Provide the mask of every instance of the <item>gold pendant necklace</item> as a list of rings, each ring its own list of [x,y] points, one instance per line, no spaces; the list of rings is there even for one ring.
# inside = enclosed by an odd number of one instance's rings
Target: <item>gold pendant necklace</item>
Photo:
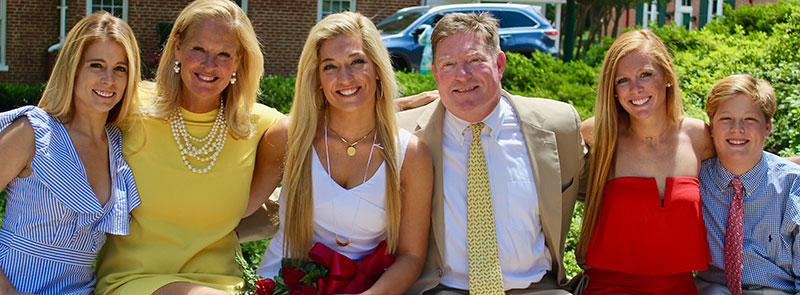
[[[366,134],[361,138],[351,143],[344,138],[331,128],[326,128],[329,130],[335,135],[339,137],[342,142],[348,145],[346,149],[346,151],[347,155],[351,157],[355,156],[357,151],[355,147],[356,145],[365,139],[374,131],[375,131],[375,128],[373,128]]]

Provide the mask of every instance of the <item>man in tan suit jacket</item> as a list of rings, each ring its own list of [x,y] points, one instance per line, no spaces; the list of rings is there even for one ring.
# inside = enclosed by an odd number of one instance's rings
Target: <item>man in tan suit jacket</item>
[[[558,289],[566,283],[563,261],[565,239],[568,232],[575,201],[585,188],[587,150],[580,135],[580,117],[571,105],[548,99],[523,97],[509,94],[500,85],[506,59],[504,53],[500,51],[495,20],[486,15],[450,14],[439,22],[433,34],[434,61],[433,69],[441,99],[424,107],[399,113],[400,127],[415,133],[430,149],[433,158],[435,175],[428,254],[424,268],[418,280],[406,294],[468,294],[465,275],[466,247],[465,227],[466,213],[453,208],[466,208],[466,189],[452,186],[466,186],[464,163],[466,154],[453,155],[449,153],[472,140],[471,131],[460,144],[457,130],[470,123],[483,122],[492,129],[481,133],[489,174],[504,285],[507,294],[570,294]],[[522,171],[528,170],[530,192],[507,189],[495,176],[515,167],[505,165],[504,159],[527,158],[522,164]],[[523,210],[497,202],[507,199],[511,202],[518,202],[519,197],[536,200]],[[527,245],[530,240],[545,246]],[[532,234],[519,239],[519,232]],[[517,228],[532,223],[529,230]],[[493,172],[493,161],[501,167]],[[495,118],[500,118],[501,123],[490,123]],[[509,147],[521,147],[512,152]]]

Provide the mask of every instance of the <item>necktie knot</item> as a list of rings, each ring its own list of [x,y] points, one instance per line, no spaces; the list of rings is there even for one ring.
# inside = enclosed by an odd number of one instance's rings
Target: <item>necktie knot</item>
[[[734,190],[734,195],[736,196],[740,196],[742,195],[743,185],[742,181],[737,177],[735,177],[731,180],[731,184]]]
[[[482,131],[486,124],[482,122],[476,122],[478,123],[473,123],[468,126],[472,129],[473,134],[473,138],[479,138]]]

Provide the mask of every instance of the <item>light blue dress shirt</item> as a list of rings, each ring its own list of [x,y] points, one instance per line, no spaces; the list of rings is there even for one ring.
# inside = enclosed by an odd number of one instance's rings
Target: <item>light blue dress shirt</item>
[[[739,177],[743,183],[744,223],[742,289],[747,290],[758,289],[766,287],[780,290],[790,293],[798,293],[800,289],[800,203],[800,166],[768,152],[763,152],[761,159],[756,166]],[[733,196],[733,188],[730,182],[735,176],[723,167],[717,157],[703,161],[700,170],[701,191],[703,202],[703,211],[712,258],[708,271],[698,272],[697,278],[713,283],[725,285],[724,261],[723,257],[725,234],[730,203]]]

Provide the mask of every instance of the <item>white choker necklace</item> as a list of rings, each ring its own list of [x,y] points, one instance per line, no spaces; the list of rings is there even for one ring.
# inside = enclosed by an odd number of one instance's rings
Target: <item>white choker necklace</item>
[[[177,109],[167,118],[171,126],[171,130],[178,147],[180,154],[185,165],[189,170],[195,173],[202,174],[206,173],[212,169],[216,162],[218,155],[223,148],[227,137],[227,126],[224,114],[224,105],[222,99],[220,99],[220,106],[214,122],[207,136],[203,138],[197,138],[191,135],[187,132],[184,120],[179,108]],[[208,163],[206,167],[199,169],[190,164],[187,156],[192,157],[201,162]],[[198,148],[191,142],[196,142],[203,146]]]

